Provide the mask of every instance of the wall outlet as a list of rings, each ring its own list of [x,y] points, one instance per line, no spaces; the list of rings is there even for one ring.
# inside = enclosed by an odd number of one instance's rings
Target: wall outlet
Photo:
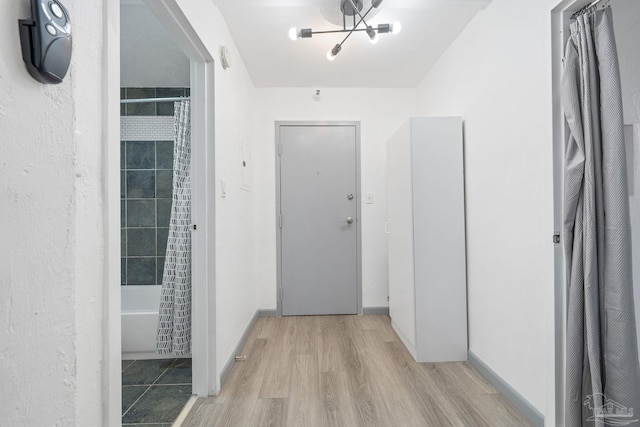
[[[368,204],[374,204],[374,193],[370,192],[372,193],[365,193],[365,203]]]

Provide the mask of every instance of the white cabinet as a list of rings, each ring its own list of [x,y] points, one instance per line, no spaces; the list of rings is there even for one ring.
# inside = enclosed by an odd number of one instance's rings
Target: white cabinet
[[[393,327],[417,362],[463,361],[467,359],[467,320],[464,187],[462,119],[457,117],[411,118],[387,143],[387,221],[389,264],[389,295],[390,313]]]

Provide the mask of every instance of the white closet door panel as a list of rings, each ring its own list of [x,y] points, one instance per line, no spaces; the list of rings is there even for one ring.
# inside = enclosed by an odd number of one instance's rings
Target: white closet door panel
[[[390,314],[394,327],[410,351],[415,356],[416,341],[415,312],[413,238],[411,163],[411,148],[409,124],[405,124],[388,142],[387,151],[387,196],[389,271],[389,291],[390,299],[389,304]]]
[[[460,360],[467,360],[467,350],[465,233],[462,126],[461,118],[449,117],[412,119],[413,197],[415,277],[417,340],[417,360],[433,362]]]

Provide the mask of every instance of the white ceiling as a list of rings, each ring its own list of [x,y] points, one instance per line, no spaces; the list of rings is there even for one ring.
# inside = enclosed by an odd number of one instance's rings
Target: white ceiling
[[[121,2],[121,76],[121,87],[190,87],[190,64],[188,59],[151,12],[142,2],[134,3],[130,0]]]
[[[324,3],[333,1],[338,9],[341,0],[215,0],[224,16],[255,85],[259,87],[416,87],[426,73],[479,10],[484,8],[491,0],[383,0],[379,13],[368,23],[375,26],[380,23],[402,22],[402,31],[399,35],[381,34],[379,44],[372,45],[365,33],[354,33],[344,45],[342,51],[333,62],[327,60],[325,53],[344,38],[344,34],[315,35],[310,39],[291,40],[287,37],[290,27],[311,28],[315,31],[337,29],[322,17],[319,7]]]

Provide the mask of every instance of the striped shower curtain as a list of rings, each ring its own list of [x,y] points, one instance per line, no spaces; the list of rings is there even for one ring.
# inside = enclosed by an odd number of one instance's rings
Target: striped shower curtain
[[[562,101],[569,133],[565,148],[564,220],[563,234],[568,290],[565,419],[567,427],[618,425],[625,425],[640,419],[640,376],[638,361],[632,281],[631,237],[623,123],[621,87],[611,8],[590,10],[578,17],[571,27],[571,34],[566,46],[565,65],[562,86]]]
[[[172,203],[166,257],[163,275],[158,327],[156,343],[156,353],[163,354],[185,355],[191,352],[191,176],[190,171],[191,149],[190,126],[190,100],[175,102],[174,111],[175,131],[173,169],[173,184]]]

